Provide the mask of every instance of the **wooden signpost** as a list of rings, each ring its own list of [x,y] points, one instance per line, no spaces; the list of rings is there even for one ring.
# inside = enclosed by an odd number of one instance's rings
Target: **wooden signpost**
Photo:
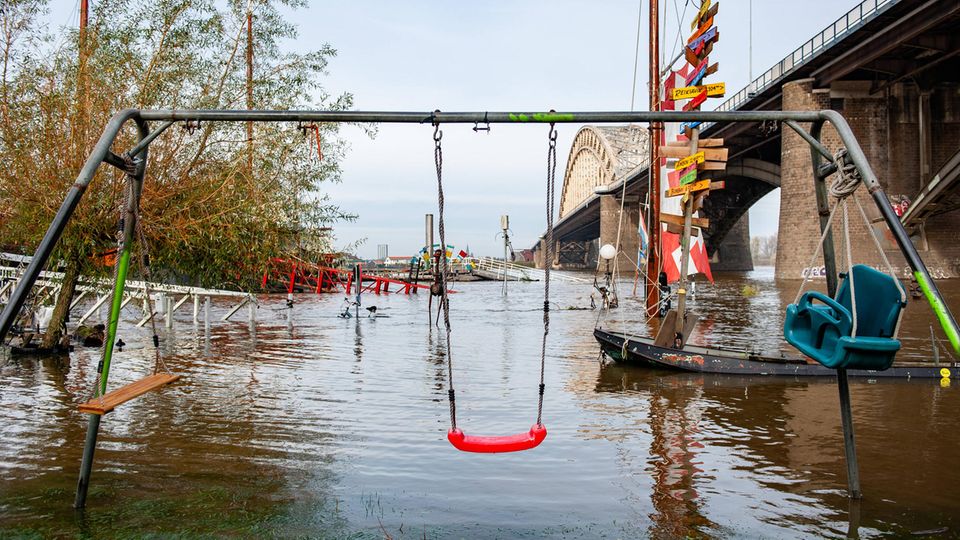
[[[661,213],[660,220],[670,232],[679,233],[681,251],[677,309],[666,317],[656,339],[657,343],[668,343],[679,349],[683,347],[696,320],[695,316],[686,313],[686,289],[691,237],[695,227],[699,229],[710,226],[706,218],[694,217],[693,213],[701,208],[704,200],[711,190],[723,188],[723,182],[701,177],[713,171],[724,170],[728,155],[722,139],[699,139],[699,121],[682,124],[681,129],[687,140],[670,141],[658,148],[661,157],[675,160],[674,171],[668,174],[671,187],[665,191],[665,197],[681,197],[682,216]],[[671,89],[669,98],[674,101],[687,100],[681,109],[685,111],[696,110],[710,97],[719,97],[725,94],[725,83],[705,84],[704,79],[718,71],[718,64],[710,64],[709,57],[713,46],[719,39],[719,32],[713,23],[720,6],[710,0],[703,0],[690,26],[692,33],[685,44],[684,55],[691,69],[684,80],[685,86]]]

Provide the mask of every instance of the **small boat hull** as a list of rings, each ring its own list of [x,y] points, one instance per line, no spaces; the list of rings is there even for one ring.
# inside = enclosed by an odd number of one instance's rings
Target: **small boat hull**
[[[654,368],[688,372],[719,374],[828,377],[836,376],[836,371],[816,363],[810,363],[800,358],[764,356],[738,351],[687,346],[680,350],[654,345],[651,338],[634,337],[595,328],[594,335],[607,356],[619,362]],[[960,376],[960,366],[956,363],[912,363],[898,364],[884,371],[868,370],[848,370],[848,376],[876,378],[940,378]]]

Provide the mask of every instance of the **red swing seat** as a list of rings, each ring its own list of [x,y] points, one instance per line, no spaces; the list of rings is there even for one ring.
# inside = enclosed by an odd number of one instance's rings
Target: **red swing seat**
[[[529,431],[507,436],[473,436],[464,434],[461,430],[455,428],[448,431],[447,438],[454,447],[462,451],[480,453],[501,453],[528,450],[536,447],[546,438],[547,430],[542,424],[534,424]]]

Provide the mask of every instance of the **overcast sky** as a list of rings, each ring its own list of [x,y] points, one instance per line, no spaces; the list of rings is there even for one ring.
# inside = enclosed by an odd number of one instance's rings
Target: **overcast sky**
[[[340,1],[315,2],[294,14],[302,35],[290,47],[306,51],[328,43],[338,50],[325,85],[330,93],[353,92],[357,110],[532,111],[555,109],[562,111],[630,110],[639,2],[635,0],[577,1],[556,0],[414,1]],[[500,214],[510,214],[515,249],[531,247],[545,228],[544,186],[546,165],[547,125],[493,126],[491,133],[474,133],[468,125],[444,126],[444,178],[448,242],[482,255],[502,253],[497,235]],[[328,187],[334,201],[359,216],[357,222],[335,226],[338,246],[366,238],[357,254],[375,258],[378,244],[388,244],[390,255],[411,255],[423,246],[425,213],[436,213],[436,184],[431,126],[383,125],[372,141],[358,129],[347,127],[342,133],[352,146],[343,165],[343,183]],[[858,3],[852,0],[753,0],[753,78],[758,76]],[[721,36],[710,58],[721,67],[711,82],[725,81],[729,97],[749,81],[749,0],[723,0],[716,20]],[[668,54],[676,51],[677,13],[683,14],[681,29],[685,37],[697,0],[660,0],[668,18],[663,40]],[[775,234],[779,207],[778,189],[750,209],[752,235]],[[635,110],[647,110],[647,0],[643,0]],[[579,125],[559,126],[557,200],[570,145]],[[55,22],[69,22],[76,0],[54,0],[51,16]],[[706,108],[711,109],[726,98],[712,98]]]

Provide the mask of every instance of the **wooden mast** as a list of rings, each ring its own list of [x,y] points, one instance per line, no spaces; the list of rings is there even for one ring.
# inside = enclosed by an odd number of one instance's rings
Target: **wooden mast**
[[[649,218],[646,279],[646,307],[648,316],[659,316],[660,294],[658,280],[660,269],[661,246],[660,206],[661,187],[659,146],[662,142],[663,122],[652,122],[650,126],[650,159],[648,170]],[[660,110],[659,39],[658,0],[650,0],[649,25],[650,31],[649,66],[649,81],[650,111]]]

